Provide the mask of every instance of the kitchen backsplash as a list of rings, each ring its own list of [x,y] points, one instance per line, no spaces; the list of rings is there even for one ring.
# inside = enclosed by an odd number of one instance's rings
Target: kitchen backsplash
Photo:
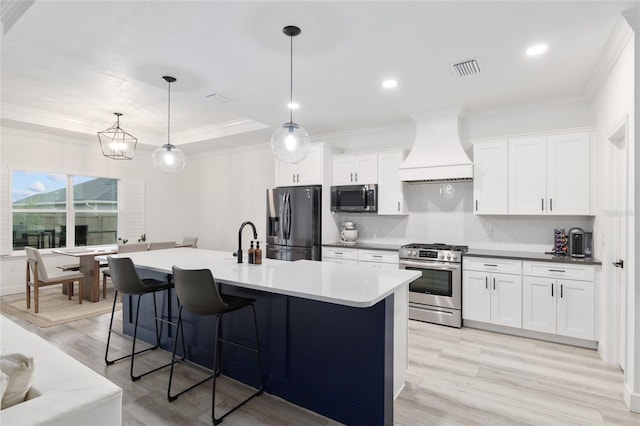
[[[336,223],[349,220],[355,223],[359,232],[358,241],[371,241],[402,244],[412,242],[436,242],[468,245],[473,248],[486,249],[528,251],[539,252],[553,249],[553,228],[566,228],[579,227],[587,231],[593,230],[594,217],[532,216],[478,216],[473,214],[473,182],[408,185],[405,191],[409,215],[405,216],[382,216],[374,214],[344,214],[336,213]]]

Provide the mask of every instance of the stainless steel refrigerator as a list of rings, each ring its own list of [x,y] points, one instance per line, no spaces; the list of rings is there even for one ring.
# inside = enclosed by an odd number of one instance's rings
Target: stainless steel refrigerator
[[[283,187],[267,189],[267,258],[291,261],[302,259],[321,260],[321,185],[315,186]]]

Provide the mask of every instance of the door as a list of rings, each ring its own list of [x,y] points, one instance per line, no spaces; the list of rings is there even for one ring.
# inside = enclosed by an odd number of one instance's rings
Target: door
[[[463,285],[462,289],[463,293],[462,316],[464,320],[472,320],[490,323],[491,319],[491,304],[489,284],[489,274],[484,272],[463,270]]]
[[[509,214],[546,214],[546,179],[547,175],[546,164],[547,160],[546,149],[546,137],[528,137],[509,140]]]
[[[474,159],[474,172],[473,181],[474,203],[473,209],[475,214],[508,214],[508,193],[509,189],[508,184],[508,141],[504,140],[500,141],[477,143],[473,145]]]
[[[522,276],[516,275],[493,273],[491,276],[491,322],[495,324],[514,327],[521,328],[522,324]]]
[[[558,280],[559,292],[556,298],[557,302],[557,334],[566,336],[591,340],[595,340],[595,291],[593,282],[589,282],[570,280]]]
[[[292,246],[303,247],[320,246],[321,221],[320,216],[320,187],[316,186],[307,187],[285,188],[286,193],[283,211],[284,221],[284,234],[287,245]]]
[[[522,328],[537,331],[556,334],[556,300],[557,286],[554,279],[528,276],[523,276],[522,287],[523,291],[522,304]]]
[[[608,180],[606,187],[611,188],[610,195],[611,216],[609,220],[610,231],[604,243],[609,246],[609,263],[606,265],[612,285],[609,289],[613,302],[611,306],[611,312],[615,313],[615,317],[608,320],[614,324],[612,332],[618,343],[614,343],[617,361],[620,367],[625,371],[626,365],[626,324],[627,302],[627,276],[624,262],[628,260],[626,249],[629,217],[626,213],[632,211],[627,206],[628,183],[627,166],[628,150],[627,125],[626,120],[609,138],[609,148],[612,161],[607,162],[615,168],[608,173]]]

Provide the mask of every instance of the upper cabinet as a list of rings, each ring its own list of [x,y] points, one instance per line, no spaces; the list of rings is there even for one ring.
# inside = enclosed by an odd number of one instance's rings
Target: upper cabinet
[[[378,173],[378,215],[404,215],[408,214],[404,192],[405,183],[401,181],[398,175],[398,168],[402,163],[406,157],[406,153],[403,149],[402,151],[391,151],[378,154],[378,161],[377,165]]]
[[[474,214],[545,215],[590,215],[590,194],[591,190],[590,163],[590,133],[586,131],[557,133],[488,141],[474,142]]]
[[[378,158],[377,154],[347,154],[343,155],[334,156],[333,163],[333,185],[369,184],[374,184],[378,183]]]
[[[509,214],[583,215],[590,215],[590,152],[588,131],[539,137],[514,139],[509,141]]]
[[[309,153],[305,159],[298,163],[294,164],[285,163],[276,159],[275,168],[275,178],[276,186],[291,186],[314,185],[318,185],[322,184],[323,174],[323,144],[311,144]]]
[[[477,214],[508,214],[508,179],[509,175],[508,158],[508,140],[488,142],[474,144],[473,148],[474,158],[474,181],[473,185],[474,201],[474,212]]]

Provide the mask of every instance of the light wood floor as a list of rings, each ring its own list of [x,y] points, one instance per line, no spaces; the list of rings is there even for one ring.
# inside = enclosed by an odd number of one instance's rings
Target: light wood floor
[[[395,425],[514,425],[518,424],[553,425],[640,425],[640,414],[629,413],[622,399],[622,373],[618,368],[603,364],[595,351],[465,328],[458,330],[410,320],[409,335],[409,367],[405,388],[395,404]],[[211,425],[211,389],[209,385],[199,387],[169,404],[166,399],[167,370],[162,370],[133,383],[128,376],[129,362],[121,362],[106,368],[103,359],[109,314],[40,330],[27,322],[15,321],[35,332],[123,388],[123,421],[125,425]],[[228,425],[336,425],[336,422],[290,404],[274,396],[264,394],[223,420]],[[249,392],[243,386],[223,377],[220,381],[217,415],[236,399]],[[179,366],[174,384],[181,386],[198,378],[201,374],[185,366]],[[163,351],[152,351],[139,364],[140,369],[169,360],[169,354]],[[117,349],[128,351],[131,343],[116,336],[114,343]]]

